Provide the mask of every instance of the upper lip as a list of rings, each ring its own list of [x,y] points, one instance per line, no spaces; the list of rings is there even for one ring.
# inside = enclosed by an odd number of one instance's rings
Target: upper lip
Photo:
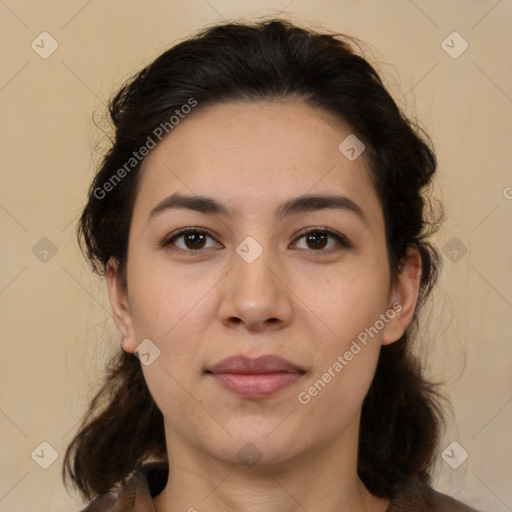
[[[305,373],[303,369],[297,366],[285,359],[281,357],[273,355],[264,355],[256,358],[252,358],[241,355],[227,357],[206,370],[210,373],[216,374],[221,373],[246,374],[261,374],[284,373]]]

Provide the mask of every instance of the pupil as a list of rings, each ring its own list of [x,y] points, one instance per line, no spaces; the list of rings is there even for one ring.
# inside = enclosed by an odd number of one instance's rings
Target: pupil
[[[327,242],[327,237],[325,234],[321,233],[312,233],[308,235],[308,242],[312,248],[316,249],[320,249],[324,248]]]
[[[193,234],[188,234],[185,238],[187,247],[190,248],[195,249],[200,248],[204,245],[205,239],[205,238],[204,234],[198,233],[191,233]]]

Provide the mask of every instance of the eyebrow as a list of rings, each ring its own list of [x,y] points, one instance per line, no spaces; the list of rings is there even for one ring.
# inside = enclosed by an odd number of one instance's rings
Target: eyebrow
[[[297,214],[311,212],[324,209],[338,209],[352,212],[358,216],[364,223],[368,224],[368,220],[362,208],[349,198],[345,196],[326,194],[328,195],[304,195],[289,200],[278,207],[276,214],[277,219],[281,220],[286,217]],[[209,197],[196,195],[192,196],[175,193],[165,198],[152,209],[149,215],[149,219],[170,210],[179,209],[187,209],[208,215],[214,215],[233,216],[237,213],[234,209]]]

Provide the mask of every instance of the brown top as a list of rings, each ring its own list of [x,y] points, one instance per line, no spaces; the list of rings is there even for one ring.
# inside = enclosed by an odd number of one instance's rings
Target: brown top
[[[78,512],[156,512],[153,504],[152,497],[158,495],[165,487],[168,476],[168,463],[163,461],[147,463],[142,466],[123,482],[118,491],[97,497]],[[393,496],[386,512],[479,512],[448,496],[435,491],[420,479],[412,479],[396,491]]]

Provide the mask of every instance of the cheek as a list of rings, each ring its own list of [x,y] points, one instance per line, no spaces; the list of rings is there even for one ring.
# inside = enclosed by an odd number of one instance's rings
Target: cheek
[[[329,335],[322,338],[321,342],[315,344],[313,372],[301,390],[302,394],[298,398],[300,403],[311,409],[306,412],[311,417],[329,417],[329,428],[336,430],[350,418],[356,415],[372,382],[380,352],[382,333],[380,315],[385,313],[385,302],[379,299],[378,294],[359,289],[346,289],[343,295],[332,297],[329,306],[325,305],[326,311],[325,323],[329,325]]]
[[[207,279],[200,281],[180,279],[175,277],[148,273],[145,279],[138,282],[134,280],[132,288],[133,294],[132,308],[134,333],[139,341],[148,338],[156,344],[160,351],[158,358],[149,366],[141,366],[149,390],[157,405],[167,418],[173,418],[172,423],[178,428],[187,429],[199,413],[196,401],[191,398],[199,395],[199,378],[202,372],[201,361],[198,357],[207,324],[211,318],[212,304],[208,291],[211,287]]]
[[[297,294],[304,298],[304,302],[312,308],[325,325],[326,334],[333,341],[327,345],[335,345],[339,349],[350,340],[355,339],[357,335],[374,324],[380,315],[384,313],[387,307],[389,295],[389,283],[387,269],[383,264],[375,260],[365,265],[355,265],[342,269],[303,279],[297,279],[296,283],[303,283],[297,290]]]
[[[199,395],[198,385],[203,371],[203,361],[200,357],[204,335],[212,318],[212,313],[215,309],[212,301],[215,295],[212,291],[218,279],[204,275],[200,278],[183,277],[183,273],[175,272],[171,275],[164,270],[158,272],[154,270],[141,273],[139,279],[133,279],[131,289],[133,293],[132,308],[134,333],[138,341],[148,338],[153,341],[160,351],[157,359],[149,366],[141,366],[150,392],[158,406],[169,417],[175,416],[176,409],[191,415],[197,414],[196,402],[190,398]]]
[[[209,301],[208,292],[215,285],[215,280],[203,275],[197,275],[193,277],[185,277],[177,268],[172,273],[167,269],[153,269],[153,271],[142,271],[130,282],[130,304],[133,316],[133,324],[135,332],[138,338],[145,337],[152,339],[159,340],[167,345],[186,327],[187,332],[195,331],[205,319]]]
[[[386,315],[388,304],[389,286],[387,268],[375,260],[357,272],[353,271],[347,276],[342,271],[323,278],[324,286],[319,287],[317,283],[315,288],[304,286],[303,290],[310,289],[310,303],[315,305],[324,326],[321,340],[315,344],[315,371],[309,382],[317,383],[311,393],[325,396],[319,401],[327,407],[347,401],[354,403],[361,402],[372,380],[380,351],[383,329],[386,324],[381,319],[381,315]]]

